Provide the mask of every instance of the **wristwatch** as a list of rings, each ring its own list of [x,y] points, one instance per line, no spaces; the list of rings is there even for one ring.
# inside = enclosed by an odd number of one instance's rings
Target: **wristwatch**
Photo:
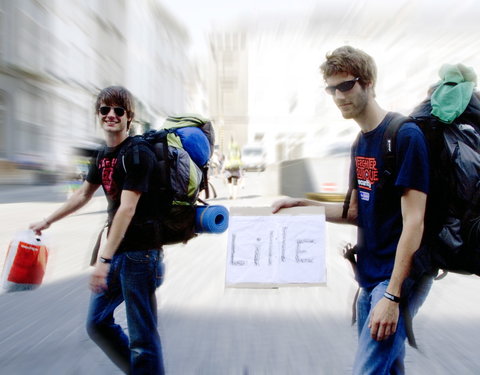
[[[398,303],[401,301],[401,298],[391,294],[387,292],[385,292],[384,295],[384,297],[393,302]]]
[[[103,257],[100,257],[99,260],[101,263],[105,263],[110,264],[112,263],[112,259],[108,259]]]

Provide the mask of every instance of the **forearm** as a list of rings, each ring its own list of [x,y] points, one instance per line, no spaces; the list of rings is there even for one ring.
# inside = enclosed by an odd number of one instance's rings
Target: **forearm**
[[[325,211],[326,220],[332,222],[339,222],[346,221],[342,217],[343,205],[339,203],[326,202],[308,199],[306,198],[295,198],[295,203],[291,206],[313,206],[324,207]]]
[[[320,206],[324,207],[325,211],[325,217],[327,222],[338,223],[347,223],[346,219],[342,217],[343,209],[343,204],[341,203],[324,202],[320,202]]]
[[[421,231],[419,227],[410,223],[404,226],[397,248],[395,260],[394,269],[388,286],[386,292],[396,297],[401,297],[401,290],[403,282],[408,275],[410,271],[412,256],[420,244],[421,236],[417,236]],[[371,318],[369,324],[372,338],[378,341],[384,340],[396,332],[398,320],[400,312],[399,307],[399,303],[392,301],[391,298],[381,298],[375,306],[371,314]]]
[[[79,209],[85,205],[90,200],[97,188],[95,185],[84,183],[81,188],[76,191],[62,206],[44,219],[49,225],[65,217]]]
[[[346,217],[343,216],[345,202],[329,203],[331,202],[322,202],[324,207],[325,207],[326,219],[329,222],[335,223],[357,225],[358,211],[357,189],[352,189],[351,193]]]
[[[123,190],[121,196],[121,203],[113,219],[109,232],[106,244],[101,254],[101,256],[108,259],[112,258],[124,237],[127,230],[135,213],[137,204],[140,197],[141,193],[133,191]]]
[[[393,272],[387,289],[387,292],[396,296],[401,296],[401,289],[404,281],[410,273],[413,255],[420,245],[423,231],[423,223],[420,223],[420,227],[406,228],[403,229],[397,248]]]
[[[279,211],[283,208],[297,207],[302,206],[317,206],[325,208],[325,214],[327,222],[356,224],[356,215],[350,215],[346,218],[342,218],[343,210],[343,203],[336,203],[319,201],[303,198],[295,198],[287,197],[289,198],[284,198],[277,201],[272,204],[272,212],[275,213]],[[355,211],[356,213],[356,203],[353,204],[355,208],[352,212]]]
[[[404,195],[401,202],[403,223],[402,232],[398,244],[395,258],[394,267],[387,291],[387,292],[396,296],[400,296],[403,283],[410,273],[413,255],[420,246],[423,234],[424,226],[424,220],[426,200],[426,194],[413,190],[408,190]]]
[[[353,189],[351,192],[350,199],[348,204],[348,208],[346,217],[343,217],[343,214],[345,202],[339,203],[331,203],[325,202],[324,204],[326,215],[326,220],[330,222],[337,223],[346,224],[357,225],[358,211],[358,207],[357,190]]]
[[[105,246],[102,252],[101,256],[108,259],[112,258],[124,237],[127,230],[130,224],[135,211],[128,208],[124,208],[120,207],[117,211],[112,222],[109,232],[107,241]]]

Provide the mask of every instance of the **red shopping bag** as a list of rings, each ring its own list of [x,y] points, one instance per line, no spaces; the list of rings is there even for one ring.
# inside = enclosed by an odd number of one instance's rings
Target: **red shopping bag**
[[[39,285],[42,283],[46,268],[48,257],[48,249],[42,241],[41,237],[34,234],[31,230],[17,233],[11,243],[8,249],[3,272],[3,277],[4,287],[9,283]]]

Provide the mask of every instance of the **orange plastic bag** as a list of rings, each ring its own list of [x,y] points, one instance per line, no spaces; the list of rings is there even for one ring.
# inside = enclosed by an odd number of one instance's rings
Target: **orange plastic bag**
[[[37,236],[31,229],[17,233],[9,245],[3,270],[2,281],[3,287],[7,292],[34,289],[42,283],[46,268],[49,250],[42,240],[42,236]]]

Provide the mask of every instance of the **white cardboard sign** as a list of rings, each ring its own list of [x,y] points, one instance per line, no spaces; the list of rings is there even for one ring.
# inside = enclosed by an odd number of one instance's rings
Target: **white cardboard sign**
[[[230,211],[226,271],[226,286],[233,286],[256,287],[263,286],[275,286],[297,284],[326,284],[325,235],[325,216],[323,207],[297,207],[285,209],[276,214],[271,214],[271,207],[232,207]]]

